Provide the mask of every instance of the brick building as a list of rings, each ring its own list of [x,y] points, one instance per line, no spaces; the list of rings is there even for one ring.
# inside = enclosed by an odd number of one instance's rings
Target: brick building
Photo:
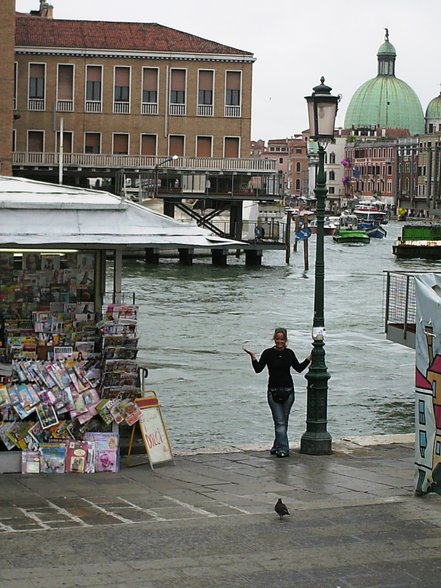
[[[252,69],[255,59],[252,53],[227,46],[157,24],[55,20],[51,6],[41,0],[39,9],[28,14],[14,13],[14,1],[8,0],[1,4],[1,23],[9,35],[2,35],[2,54],[11,56],[10,46],[15,22],[15,40],[13,74],[13,109],[16,116],[13,132],[14,173],[52,181],[56,178],[56,167],[62,146],[66,181],[79,183],[84,180],[85,170],[88,176],[113,175],[108,169],[137,169],[155,161],[142,158],[162,158],[173,155],[185,158],[247,158],[250,152]],[[6,59],[1,66],[10,69]]]

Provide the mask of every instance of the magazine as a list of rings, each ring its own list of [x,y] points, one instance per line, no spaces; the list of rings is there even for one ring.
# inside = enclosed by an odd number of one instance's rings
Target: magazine
[[[118,397],[108,401],[107,405],[108,409],[114,420],[116,424],[119,424],[124,421],[124,413],[120,413],[119,406],[122,400]]]
[[[0,439],[8,450],[12,450],[15,446],[14,442],[9,438],[8,434],[10,430],[11,429],[12,429],[15,423],[13,422],[2,422],[4,423],[0,423]]]
[[[6,437],[19,449],[24,450],[28,449],[28,432],[32,425],[32,422],[22,421],[13,422],[6,432]]]
[[[127,425],[132,426],[139,421],[142,415],[142,412],[138,405],[132,399],[126,398],[127,399],[122,399],[118,406],[118,411],[123,417]]]
[[[119,471],[119,435],[115,433],[95,432],[87,432],[84,436],[84,440],[94,442],[95,448],[95,472],[115,472]]]
[[[95,472],[119,472],[119,455],[117,451],[96,451],[95,464]]]
[[[87,456],[89,449],[89,443],[82,441],[69,441],[66,448],[65,471],[68,473],[91,473],[86,471],[87,463]]]
[[[104,422],[107,425],[112,423],[114,419],[109,409],[110,407],[108,406],[110,401],[108,398],[104,398],[96,405],[96,409],[98,413]]]
[[[44,429],[39,421],[32,425],[28,432],[29,436],[31,436],[35,443],[40,444],[48,442],[50,438],[50,432],[48,429]]]
[[[22,451],[21,474],[31,474],[40,473],[40,451]]]
[[[11,404],[11,401],[9,396],[8,389],[7,385],[3,384],[0,384],[0,407],[6,406]]]
[[[40,398],[36,390],[32,384],[23,384],[18,385],[17,391],[18,401],[22,408],[27,410],[40,402]]]
[[[37,415],[43,429],[47,429],[59,423],[59,420],[53,406],[49,402],[47,398],[47,392],[42,392],[41,397],[42,401],[36,408]]]
[[[65,443],[50,443],[46,444],[42,444],[40,448],[41,454],[41,469],[42,473],[64,473],[65,469],[66,446]]]

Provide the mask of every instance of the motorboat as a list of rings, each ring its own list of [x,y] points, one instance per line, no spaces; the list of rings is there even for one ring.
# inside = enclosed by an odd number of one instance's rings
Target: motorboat
[[[324,235],[334,235],[337,225],[331,217],[327,216],[326,216],[324,220]],[[314,217],[309,223],[309,226],[311,230],[312,234],[317,232],[317,221]],[[336,218],[338,217],[334,217],[332,218]]]
[[[338,227],[337,227],[333,236],[333,240],[338,243],[357,244],[366,244],[370,243],[370,237],[365,230],[358,227],[358,217],[354,214],[342,214],[340,217],[340,221]]]
[[[387,224],[387,213],[371,206],[356,206],[353,214],[358,218],[358,228],[364,229],[371,238],[383,238],[387,236],[387,232],[383,225]]]

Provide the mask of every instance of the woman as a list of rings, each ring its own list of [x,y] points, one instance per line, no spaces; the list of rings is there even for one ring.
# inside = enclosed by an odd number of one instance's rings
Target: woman
[[[289,447],[287,431],[290,411],[295,399],[293,381],[290,371],[291,367],[300,373],[310,364],[311,356],[307,357],[303,362],[299,362],[292,350],[287,347],[287,331],[283,328],[276,328],[273,337],[275,345],[271,348],[265,349],[258,360],[253,352],[243,349],[251,358],[252,365],[256,373],[261,373],[266,365],[269,373],[267,397],[274,421],[275,439],[270,453],[281,458],[289,456]]]

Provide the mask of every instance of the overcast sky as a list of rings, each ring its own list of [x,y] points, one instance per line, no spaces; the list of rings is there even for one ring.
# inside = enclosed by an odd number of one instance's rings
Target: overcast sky
[[[55,18],[64,19],[149,22],[163,25],[253,53],[255,57],[253,87],[252,139],[284,138],[299,133],[308,127],[305,96],[309,94],[323,75],[335,94],[342,94],[336,126],[343,126],[344,116],[351,97],[361,84],[377,75],[377,51],[384,40],[385,28],[389,29],[389,39],[397,51],[396,76],[410,85],[419,97],[424,113],[430,100],[440,93],[441,75],[439,33],[441,18],[441,0],[287,0],[269,1],[255,0],[225,0],[218,2],[190,0],[145,1],[139,0],[52,0]],[[40,0],[16,0],[16,11],[27,12],[38,9]]]

